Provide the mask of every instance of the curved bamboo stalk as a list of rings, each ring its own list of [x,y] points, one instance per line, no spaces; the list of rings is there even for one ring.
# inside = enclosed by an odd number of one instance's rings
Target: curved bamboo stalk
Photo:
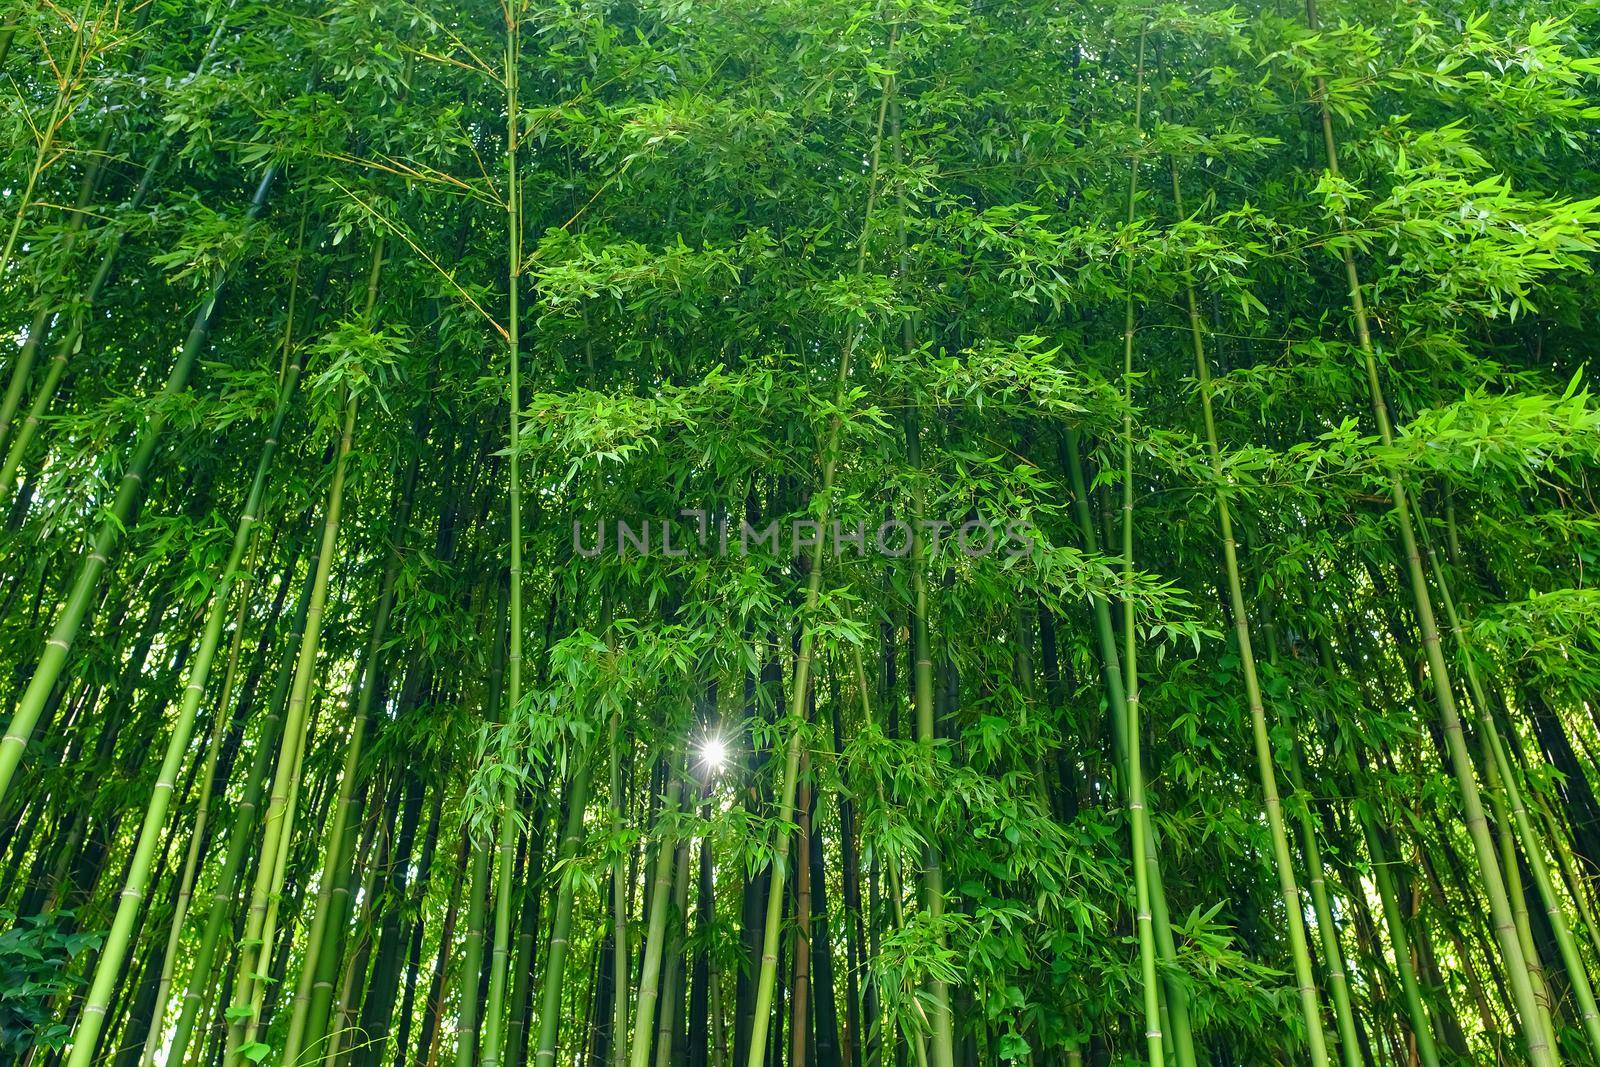
[[[1540,1013],[1529,968],[1523,953],[1504,880],[1482,806],[1479,789],[1455,701],[1449,668],[1441,650],[1437,624],[1423,572],[1407,490],[1397,470],[1389,472],[1394,515],[1399,527],[1416,617],[1451,763],[1495,931],[1533,1067],[1555,1067],[1556,1055],[1538,1024]],[[1381,384],[1363,291],[1352,248],[1347,242],[1341,249],[1351,313],[1363,359],[1371,407],[1382,444],[1389,448],[1395,441]],[[1335,178],[1340,174],[1326,80],[1319,76],[1315,80],[1327,168]],[[1313,31],[1319,28],[1315,0],[1306,0],[1307,21]]]
[[[186,389],[191,371],[210,331],[215,311],[227,274],[220,270],[212,281],[209,293],[196,313],[188,335],[162,389],[153,415],[145,423],[107,514],[99,526],[88,551],[83,557],[70,593],[57,616],[35,670],[0,743],[0,801],[4,800],[23,752],[54,687],[66,665],[75,638],[94,601],[102,577],[123,530],[140,498],[171,408],[171,400]],[[270,166],[257,186],[249,214],[254,218],[264,208],[276,171]]]
[[[346,479],[358,407],[358,396],[352,393],[346,401],[324,516],[321,543],[304,633],[300,640],[285,716],[275,775],[263,821],[262,844],[254,887],[251,894],[228,1017],[228,1041],[224,1061],[225,1067],[237,1067],[258,1026],[264,949],[271,941],[269,909],[281,889],[288,838],[293,829],[298,776],[309,731],[308,700],[317,662],[332,561],[338,538]]]
[[[1188,323],[1198,379],[1208,458],[1216,482],[1215,497],[1235,640],[1239,654],[1257,766],[1272,842],[1281,898],[1284,903],[1293,967],[1307,1035],[1308,1052],[1314,1067],[1326,1067],[1328,1058],[1319,997],[1314,978],[1302,904],[1277,785],[1273,750],[1250,632],[1250,613],[1244,597],[1232,517],[1215,418],[1209,363],[1205,349],[1203,328],[1192,280],[1185,278]],[[1175,202],[1182,213],[1181,189],[1175,167],[1171,170]]]
[[[263,445],[254,478],[236,526],[230,553],[219,574],[200,647],[194,659],[177,716],[147,808],[105,947],[100,955],[78,1023],[66,1067],[89,1067],[122,964],[137,935],[136,923],[148,886],[151,868],[167,816],[176,777],[189,748],[194,723],[225,624],[232,588],[240,576],[239,567],[253,538],[264,497],[268,475],[301,370],[302,362],[297,359],[283,388],[273,421]]]
[[[1128,805],[1136,905],[1136,926],[1139,949],[1147,1059],[1151,1067],[1163,1067],[1164,1050],[1148,870],[1141,860],[1147,848],[1146,836],[1149,823],[1144,782],[1138,665],[1138,623],[1133,598],[1127,593],[1122,599],[1125,742],[1127,751]],[[1133,430],[1132,417],[1136,318],[1131,249],[1125,255],[1125,276],[1122,379],[1124,408],[1122,424],[1122,580],[1130,590],[1134,580],[1135,519],[1133,477]],[[1135,136],[1142,139],[1146,50],[1149,26],[1147,21],[1139,35],[1134,122]],[[1125,219],[1130,227],[1135,223],[1140,155],[1137,148],[1130,154]]]
[[[807,625],[820,600],[825,538],[819,537],[812,549],[800,619],[800,644],[793,673],[787,720],[789,735],[779,792],[776,825],[784,838],[794,823],[803,722],[815,644],[815,632]],[[783,865],[773,864],[763,926],[760,966],[757,977],[747,1067],[763,1067],[766,1057],[783,910],[785,874]],[[827,529],[844,420],[844,410],[853,353],[860,338],[860,327],[853,328],[842,351],[836,383],[832,417],[820,452],[821,474],[816,512],[819,529]],[[864,269],[869,233],[878,192],[878,177],[888,107],[893,89],[893,76],[884,75],[870,158],[867,199],[858,250],[857,274]],[[889,33],[889,53],[893,57],[899,28],[896,23]]]
[[[1527,811],[1516,774],[1494,720],[1448,583],[1431,543],[1427,547],[1430,569],[1437,585],[1447,622],[1458,647],[1472,702],[1479,712],[1479,729],[1514,822],[1523,852],[1552,931],[1579,1010],[1580,1021],[1591,1051],[1600,1062],[1600,1015],[1586,963],[1581,954],[1545,858],[1541,837]]]

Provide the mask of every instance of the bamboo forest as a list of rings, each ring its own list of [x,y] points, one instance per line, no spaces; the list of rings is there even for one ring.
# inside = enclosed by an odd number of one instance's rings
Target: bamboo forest
[[[0,1064],[21,1067],[1383,1067],[1600,1064],[1600,296],[1600,0],[675,0],[0,0]]]

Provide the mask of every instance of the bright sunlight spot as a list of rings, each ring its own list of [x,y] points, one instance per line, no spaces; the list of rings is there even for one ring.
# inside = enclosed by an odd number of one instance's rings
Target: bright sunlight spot
[[[726,742],[718,736],[713,735],[702,742],[700,749],[700,761],[703,767],[712,772],[719,772],[725,767],[728,757]]]

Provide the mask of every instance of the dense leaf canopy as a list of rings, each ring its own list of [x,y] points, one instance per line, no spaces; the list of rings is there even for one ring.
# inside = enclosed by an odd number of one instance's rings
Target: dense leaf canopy
[[[282,0],[7,0],[0,12],[0,320],[0,651],[8,726],[0,743],[0,1057],[23,1066],[648,1067],[1600,1063],[1600,598],[1588,584],[1600,562],[1600,415],[1587,367],[1600,327],[1600,5],[1593,0],[1331,0],[1269,5],[939,0]]]

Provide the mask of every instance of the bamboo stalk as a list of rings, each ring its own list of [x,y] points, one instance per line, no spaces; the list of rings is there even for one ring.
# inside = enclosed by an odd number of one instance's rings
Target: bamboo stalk
[[[682,786],[682,772],[675,757],[667,766],[667,786],[660,817],[657,851],[648,907],[648,921],[628,1063],[630,1067],[646,1067],[651,1061],[651,1042],[655,1034],[655,1009],[660,990],[660,981],[671,895],[677,866],[674,825]]]
[[[508,242],[508,482],[510,540],[506,722],[513,722],[522,702],[522,607],[523,559],[519,449],[520,402],[519,385],[520,345],[518,299],[522,263],[521,206],[517,151],[521,120],[518,104],[518,65],[520,58],[520,0],[506,0],[504,7],[507,40],[504,64],[504,84],[507,106],[507,183],[505,196]],[[501,796],[501,818],[496,868],[495,916],[482,1056],[483,1067],[499,1067],[503,1054],[504,1012],[511,942],[513,871],[519,822],[517,787],[508,778]]]
[[[214,986],[212,968],[229,910],[240,890],[247,850],[252,842],[252,832],[279,737],[293,677],[294,657],[291,651],[298,647],[306,628],[319,563],[313,560],[305,579],[269,708],[248,775],[244,798],[235,810],[229,829],[227,850],[217,876],[216,886],[198,950],[195,954],[177,1026],[168,1049],[167,1063],[183,1065],[198,1019],[210,1018],[210,996]]]
[[[815,633],[807,624],[819,603],[823,569],[823,537],[818,537],[811,551],[803,604],[799,615],[800,641],[792,680],[787,720],[789,736],[779,790],[776,825],[784,838],[794,823],[805,706],[815,646]],[[757,976],[747,1067],[764,1067],[777,968],[785,883],[784,866],[775,863],[771,872],[763,926],[760,964]],[[817,494],[820,504],[814,505],[819,529],[827,529],[838,460],[852,356],[861,334],[859,326],[851,332],[842,351],[836,381],[832,415],[820,454],[821,478]],[[857,274],[863,270],[867,252],[867,241],[878,191],[878,176],[887,112],[893,85],[892,74],[883,78],[868,175],[868,193],[857,256]],[[890,29],[889,52],[893,57],[898,31],[898,24]]]
[[[1294,973],[1307,1035],[1307,1050],[1314,1067],[1326,1067],[1328,1058],[1319,997],[1314,978],[1303,910],[1277,784],[1274,755],[1250,632],[1250,613],[1244,597],[1230,502],[1213,406],[1210,370],[1203,339],[1204,333],[1192,280],[1184,279],[1189,329],[1199,383],[1209,462],[1216,481],[1215,497],[1235,640],[1239,655],[1260,783],[1272,841],[1275,868],[1284,905]],[[1174,166],[1172,176],[1175,201],[1182,212],[1181,189]]]
[[[1600,1061],[1600,1014],[1586,964],[1578,948],[1546,862],[1540,836],[1525,807],[1516,776],[1495,723],[1464,632],[1448,581],[1431,544],[1427,548],[1430,568],[1438,587],[1447,622],[1460,653],[1471,701],[1479,711],[1479,729],[1489,757],[1491,783],[1497,777],[1513,819],[1520,844],[1556,941],[1579,1010],[1580,1020],[1592,1054]]]
[[[1417,621],[1449,753],[1484,890],[1530,1058],[1535,1067],[1554,1067],[1556,1055],[1538,1026],[1539,1011],[1528,966],[1519,941],[1504,880],[1484,814],[1475,774],[1457,709],[1448,666],[1442,652],[1430,594],[1426,585],[1406,488],[1397,471],[1389,471],[1394,515],[1399,527]],[[1382,445],[1392,447],[1394,438],[1380,381],[1362,285],[1350,244],[1341,247],[1351,311],[1364,364],[1370,402]],[[1326,80],[1318,76],[1315,82],[1328,172],[1336,178],[1340,175]],[[1319,28],[1315,0],[1306,0],[1307,20],[1313,32]]]
[[[346,401],[324,516],[323,532],[304,634],[301,638],[286,710],[276,772],[263,820],[262,847],[239,954],[230,1013],[229,1039],[224,1059],[225,1067],[237,1067],[254,1026],[259,1025],[257,996],[263,976],[260,967],[269,924],[268,909],[282,887],[280,855],[286,853],[288,836],[293,830],[294,796],[308,731],[307,702],[317,662],[332,560],[338,537],[345,484],[359,400],[353,393]]]
[[[1125,592],[1122,600],[1124,692],[1123,710],[1127,757],[1129,819],[1136,908],[1135,924],[1138,937],[1147,1060],[1151,1067],[1163,1067],[1164,1041],[1156,969],[1156,953],[1150,901],[1149,872],[1142,859],[1146,852],[1148,819],[1144,780],[1138,663],[1138,624],[1133,597]],[[1134,580],[1135,509],[1132,417],[1136,315],[1131,250],[1125,256],[1125,279],[1123,341],[1122,500],[1122,581],[1130,591]],[[1144,24],[1139,39],[1134,120],[1135,136],[1141,138],[1145,83],[1145,66],[1148,23]],[[1137,149],[1130,153],[1126,203],[1126,221],[1130,228],[1135,223],[1140,153]]]
[[[254,478],[236,526],[232,546],[218,576],[199,650],[194,658],[178,712],[137,839],[111,928],[96,967],[74,1036],[66,1067],[89,1067],[123,961],[137,937],[136,919],[146,894],[156,846],[164,828],[176,777],[189,750],[190,738],[227,617],[231,589],[240,576],[239,567],[251,542],[263,501],[268,475],[301,370],[298,359],[282,390],[272,424],[263,443]]]
[[[1135,815],[1148,823],[1142,836],[1154,936],[1164,974],[1163,989],[1171,1035],[1170,1047],[1177,1067],[1197,1067],[1189,1019],[1187,991],[1176,972],[1177,954],[1166,901],[1158,845],[1147,809]],[[1113,723],[1113,744],[1118,764],[1126,768],[1128,751],[1125,677],[1111,619],[1110,607],[1105,597],[1096,594],[1090,598],[1097,643],[1101,656],[1102,672]],[[1066,435],[1066,464],[1073,493],[1072,507],[1087,551],[1097,552],[1097,541],[1089,509],[1087,488],[1076,431],[1070,429]]]
[[[145,423],[105,518],[100,522],[88,552],[82,558],[68,598],[61,607],[34,672],[0,743],[0,802],[4,800],[29,738],[66,663],[76,636],[92,606],[109,559],[142,494],[171,406],[170,401],[186,389],[191,371],[208,336],[227,273],[219,270],[212,280],[209,293],[196,312],[189,333],[163,387],[154,412]],[[257,186],[248,215],[253,218],[264,208],[276,171],[269,167]]]

